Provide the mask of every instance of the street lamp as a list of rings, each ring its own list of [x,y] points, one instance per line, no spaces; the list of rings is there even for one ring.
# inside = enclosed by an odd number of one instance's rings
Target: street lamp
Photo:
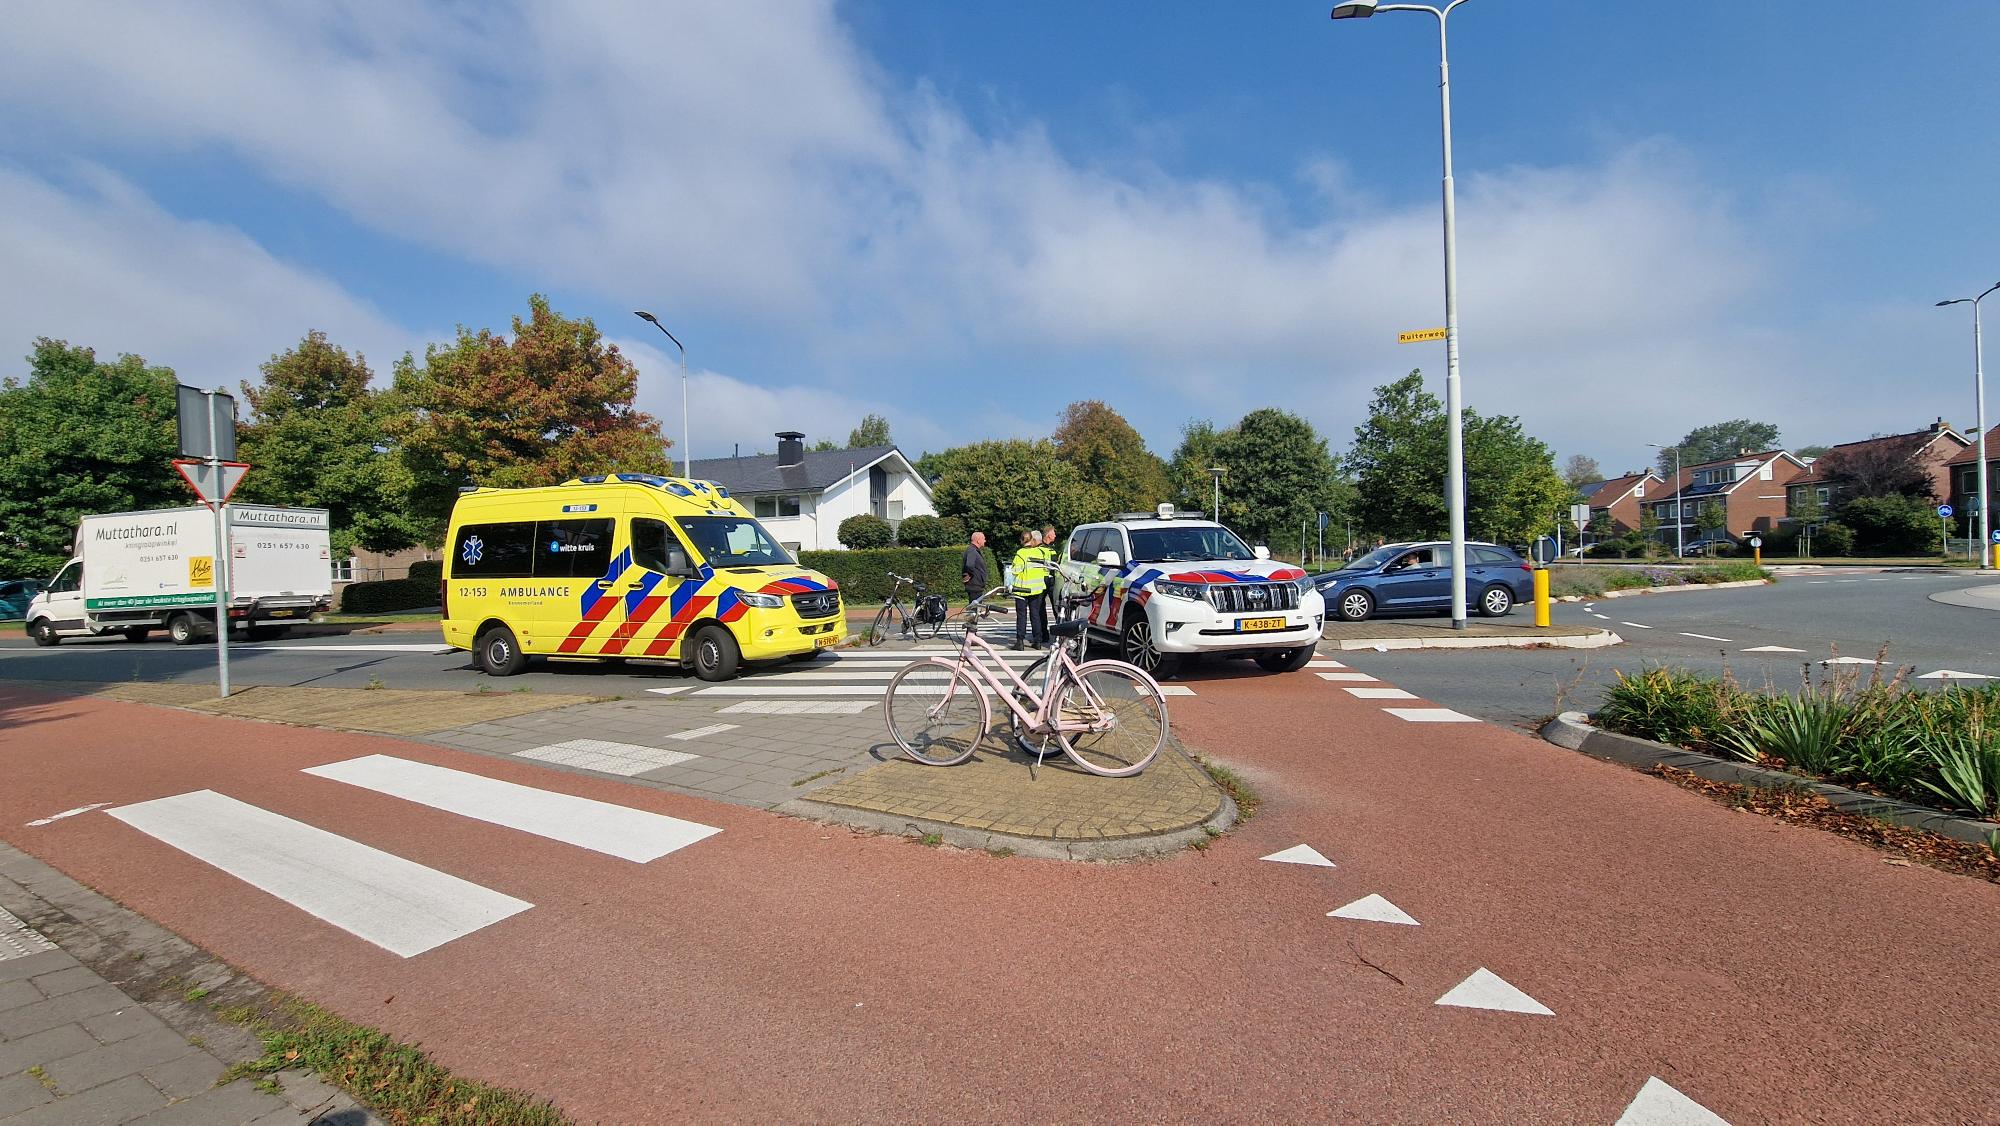
[[[1465,500],[1462,411],[1459,364],[1455,232],[1455,197],[1452,165],[1451,112],[1446,24],[1449,13],[1467,0],[1451,0],[1442,9],[1423,4],[1379,4],[1374,0],[1347,0],[1334,6],[1330,15],[1334,20],[1372,17],[1376,12],[1403,11],[1425,12],[1437,17],[1440,40],[1440,82],[1443,162],[1442,199],[1444,254],[1447,371],[1446,384],[1446,408],[1448,419],[1448,498],[1451,550],[1451,601],[1453,629],[1467,628]]]
[[[1213,509],[1210,517],[1219,523],[1221,515],[1220,510],[1219,492],[1220,480],[1226,471],[1224,467],[1217,467],[1211,466],[1208,471],[1212,478],[1213,488]]]
[[[1674,515],[1676,522],[1676,541],[1677,549],[1676,558],[1680,558],[1684,553],[1684,506],[1685,502],[1679,477],[1681,469],[1681,447],[1648,442],[1649,447],[1672,451],[1674,457],[1675,473],[1673,482],[1674,490]]]
[[[1988,457],[1983,376],[1983,350],[1981,340],[1979,305],[1984,297],[2000,289],[2000,282],[1976,297],[1946,300],[1936,303],[1940,307],[1964,303],[1972,303],[1975,353],[1975,376],[1976,426],[1978,433],[1978,452],[1976,456],[1976,487],[1978,500],[1980,565],[1982,569],[1988,568],[1992,561],[1991,527],[1988,500]]]
[[[634,314],[657,328],[676,346],[680,353],[683,382],[683,442],[684,478],[691,478],[691,448],[689,444],[688,379],[686,349],[676,337],[650,312],[639,310]]]

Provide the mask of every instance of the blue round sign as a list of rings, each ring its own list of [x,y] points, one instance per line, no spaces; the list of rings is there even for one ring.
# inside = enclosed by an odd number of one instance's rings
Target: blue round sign
[[[1993,543],[2000,543],[2000,530],[1993,530],[1990,537]]]
[[[1937,508],[1937,514],[1942,518],[1949,518],[1953,515],[1954,511],[1953,507],[1949,504],[1940,504]]]

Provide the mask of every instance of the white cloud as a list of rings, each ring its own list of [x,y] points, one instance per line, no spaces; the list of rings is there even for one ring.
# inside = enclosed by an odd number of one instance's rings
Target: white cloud
[[[235,387],[239,380],[256,378],[258,364],[296,343],[311,327],[323,329],[345,346],[363,351],[379,374],[416,339],[328,279],[279,260],[234,228],[176,219],[112,174],[84,167],[69,191],[26,173],[0,165],[0,260],[11,264],[0,273],[0,343],[22,355],[37,335],[93,346],[105,356],[128,351],[172,367],[188,384]]]

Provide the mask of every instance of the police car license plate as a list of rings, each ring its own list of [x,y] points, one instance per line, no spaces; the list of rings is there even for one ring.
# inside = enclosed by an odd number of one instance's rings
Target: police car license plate
[[[1243,632],[1281,630],[1286,627],[1286,620],[1281,617],[1269,617],[1267,618],[1251,618],[1238,620],[1238,630]]]

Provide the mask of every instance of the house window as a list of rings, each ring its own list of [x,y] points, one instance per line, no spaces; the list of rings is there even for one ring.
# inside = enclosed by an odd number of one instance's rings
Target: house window
[[[756,517],[762,519],[791,518],[801,516],[801,497],[795,494],[783,495],[760,496],[753,499],[753,512]]]
[[[353,581],[354,575],[354,560],[352,556],[334,561],[332,568],[332,581],[344,582]]]

